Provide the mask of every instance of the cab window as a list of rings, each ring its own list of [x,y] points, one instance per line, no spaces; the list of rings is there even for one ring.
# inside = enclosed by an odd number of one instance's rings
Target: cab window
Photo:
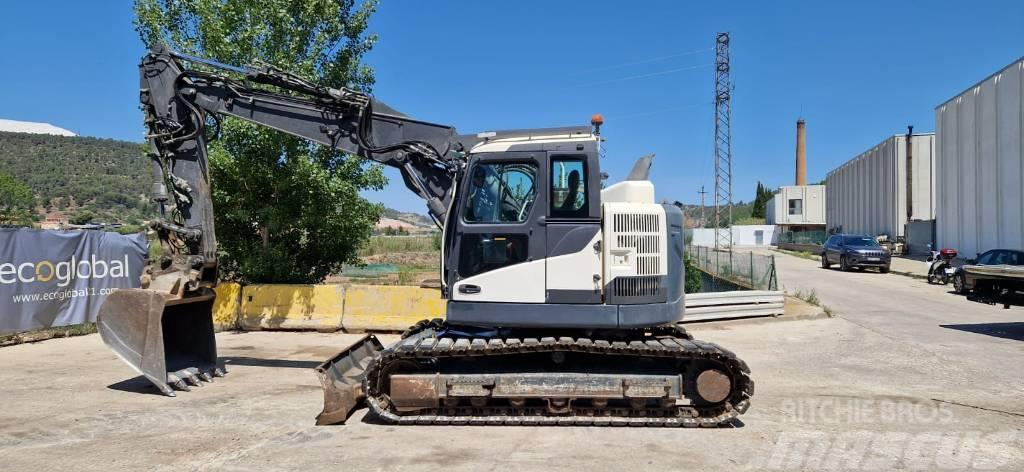
[[[554,158],[551,164],[551,191],[550,200],[551,204],[550,213],[552,217],[575,218],[588,216],[587,186],[586,165],[582,159]]]
[[[469,194],[464,211],[464,220],[469,223],[520,223],[525,221],[529,215],[536,197],[536,188],[537,166],[531,163],[483,163],[475,165],[469,175]]]
[[[528,256],[528,235],[524,234],[466,233],[461,236],[458,272],[462,279],[500,268],[526,261]]]

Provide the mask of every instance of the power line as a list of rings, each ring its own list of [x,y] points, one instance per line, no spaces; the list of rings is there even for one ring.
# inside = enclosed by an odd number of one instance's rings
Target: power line
[[[669,74],[679,72],[714,66],[714,64],[710,63],[706,64],[703,64],[666,70],[650,73],[624,77],[614,79],[578,84],[567,86],[562,88],[572,88],[606,84],[638,79]]]
[[[619,120],[656,114],[684,110],[714,104],[711,102],[703,102],[701,103],[695,103],[679,106],[654,110],[643,111],[621,115],[606,115],[607,119]]]
[[[688,56],[714,50],[714,48],[705,48],[686,52],[663,56],[631,62],[604,66],[594,69],[590,69],[584,72],[596,72],[631,66],[651,63],[669,59]]]

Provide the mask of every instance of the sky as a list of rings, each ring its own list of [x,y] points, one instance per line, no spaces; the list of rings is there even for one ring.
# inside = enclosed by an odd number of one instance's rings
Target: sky
[[[807,121],[808,181],[822,181],[830,170],[912,124],[918,132],[934,131],[934,107],[1024,55],[1024,3],[1020,1],[694,2],[687,1],[519,0],[514,2],[382,0],[368,28],[380,39],[364,60],[376,70],[375,96],[402,112],[421,119],[454,125],[462,132],[588,124],[592,113],[603,113],[606,155],[601,166],[613,182],[623,179],[637,156],[656,153],[652,176],[658,199],[699,203],[698,187],[713,188],[714,38],[718,31],[731,32],[732,82],[733,201],[752,201],[758,180],[772,187],[794,184],[795,122],[801,116]],[[6,2],[0,9],[0,118],[47,122],[85,135],[141,142],[143,132],[138,102],[137,63],[144,49],[132,25],[131,1],[40,1]],[[403,186],[397,172],[388,170],[392,182],[384,192],[367,192],[366,197],[403,211],[425,212],[423,203]]]

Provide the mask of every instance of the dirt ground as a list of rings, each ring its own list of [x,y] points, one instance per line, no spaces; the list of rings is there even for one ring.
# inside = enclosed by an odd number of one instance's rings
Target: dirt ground
[[[733,428],[695,429],[568,427],[391,426],[359,409],[346,425],[316,427],[313,421],[323,402],[313,367],[357,339],[358,335],[285,332],[219,333],[220,354],[231,370],[227,377],[173,398],[162,397],[103,347],[97,335],[0,348],[0,463],[5,470],[61,469],[84,470],[575,470],[964,470],[1024,470],[1024,309],[1007,310],[964,300],[904,276],[820,270],[812,262],[781,255],[780,270],[787,288],[811,284],[837,317],[792,321],[690,325],[695,336],[729,347],[749,363],[756,386],[751,408]]]

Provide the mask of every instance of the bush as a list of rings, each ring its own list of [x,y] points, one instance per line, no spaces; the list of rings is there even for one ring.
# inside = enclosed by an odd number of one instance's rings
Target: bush
[[[702,276],[701,272],[692,261],[689,254],[684,254],[685,282],[685,293],[696,293],[701,291],[702,287]]]

